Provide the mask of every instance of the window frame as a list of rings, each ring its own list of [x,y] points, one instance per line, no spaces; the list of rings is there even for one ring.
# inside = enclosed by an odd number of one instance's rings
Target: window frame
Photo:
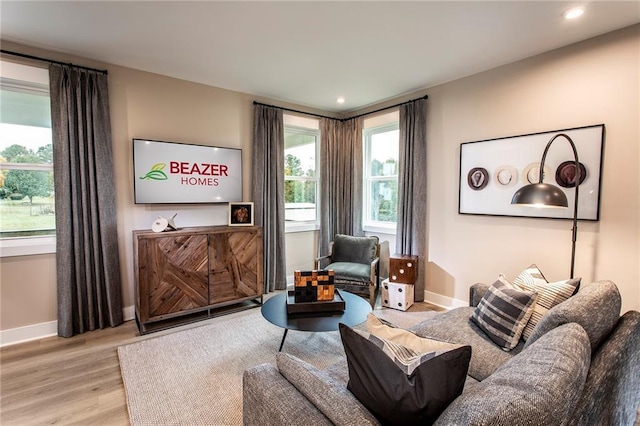
[[[389,234],[391,233],[395,234],[397,229],[397,221],[392,222],[388,221],[372,220],[370,216],[372,204],[371,183],[375,181],[382,181],[395,180],[397,187],[399,176],[399,163],[395,175],[375,176],[371,176],[371,146],[373,135],[399,130],[399,120],[383,123],[368,127],[363,129],[363,147],[364,151],[363,160],[363,229],[367,232],[385,233]],[[398,162],[399,160],[399,151],[398,153]]]
[[[284,176],[284,182],[290,181],[297,182],[315,182],[315,220],[303,221],[285,221],[285,233],[312,231],[320,229],[320,181],[319,177],[320,167],[320,152],[321,134],[318,121],[318,128],[308,127],[298,124],[287,123],[287,121],[297,121],[295,116],[284,115],[291,120],[285,119],[284,130],[285,133],[294,133],[303,135],[307,135],[315,137],[315,177],[303,176]],[[284,150],[286,154],[286,146]]]
[[[18,89],[27,93],[44,94],[50,98],[50,93],[48,83],[48,69],[30,64],[13,62],[2,59],[2,65],[5,71],[2,76],[2,85],[8,88]],[[0,237],[0,258],[48,254],[56,254],[56,238],[55,227],[51,230],[43,230],[44,234],[29,236],[12,236]],[[0,170],[26,170],[53,171],[53,164],[43,163],[4,163],[0,166]],[[26,229],[25,233],[30,232]]]

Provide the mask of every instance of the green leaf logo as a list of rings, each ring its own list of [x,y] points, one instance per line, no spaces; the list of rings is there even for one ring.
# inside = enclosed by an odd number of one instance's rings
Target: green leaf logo
[[[147,179],[156,180],[167,180],[168,178],[165,172],[161,171],[166,167],[166,163],[157,163],[152,166],[150,171],[144,176],[140,177],[140,179],[147,180]]]

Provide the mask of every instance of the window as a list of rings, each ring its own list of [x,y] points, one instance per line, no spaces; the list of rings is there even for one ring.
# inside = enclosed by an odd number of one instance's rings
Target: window
[[[50,104],[47,70],[10,62],[2,61],[0,70],[0,239],[2,239],[2,255],[6,255],[6,248],[13,244],[8,239],[23,239],[30,237],[53,236],[55,232],[55,220],[53,182],[53,153]],[[31,241],[27,244],[33,248],[35,242]]]
[[[364,142],[364,221],[365,229],[380,228],[388,229],[395,228],[397,219],[399,148],[399,130],[397,112],[395,112],[365,123],[363,134]]]
[[[318,174],[319,170],[318,163],[319,157],[318,153],[320,137],[319,124],[318,120],[285,115],[284,137],[285,183],[284,193],[285,201],[285,223],[288,231],[317,229],[318,220],[318,205],[319,195]]]

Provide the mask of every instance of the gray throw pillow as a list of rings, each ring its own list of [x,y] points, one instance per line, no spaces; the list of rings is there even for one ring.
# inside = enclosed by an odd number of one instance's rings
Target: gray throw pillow
[[[516,288],[500,276],[497,281],[489,288],[470,317],[485,333],[491,340],[504,350],[509,351],[517,346],[523,331],[533,311],[538,293],[531,291],[523,291]]]

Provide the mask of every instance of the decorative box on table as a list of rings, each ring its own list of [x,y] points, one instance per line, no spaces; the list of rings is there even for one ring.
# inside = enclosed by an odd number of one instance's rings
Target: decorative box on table
[[[389,281],[392,282],[408,284],[415,284],[418,276],[418,256],[415,255],[396,254],[391,255],[389,262]]]
[[[334,297],[331,301],[297,302],[295,299],[295,291],[288,291],[287,295],[286,304],[287,314],[309,314],[323,312],[339,312],[345,310],[346,304],[339,291],[335,289]]]
[[[414,284],[394,283],[389,281],[389,279],[384,279],[381,284],[382,288],[382,306],[405,311],[414,303]]]
[[[295,302],[334,301],[334,270],[316,270],[304,271],[296,270],[294,273],[294,292]]]

